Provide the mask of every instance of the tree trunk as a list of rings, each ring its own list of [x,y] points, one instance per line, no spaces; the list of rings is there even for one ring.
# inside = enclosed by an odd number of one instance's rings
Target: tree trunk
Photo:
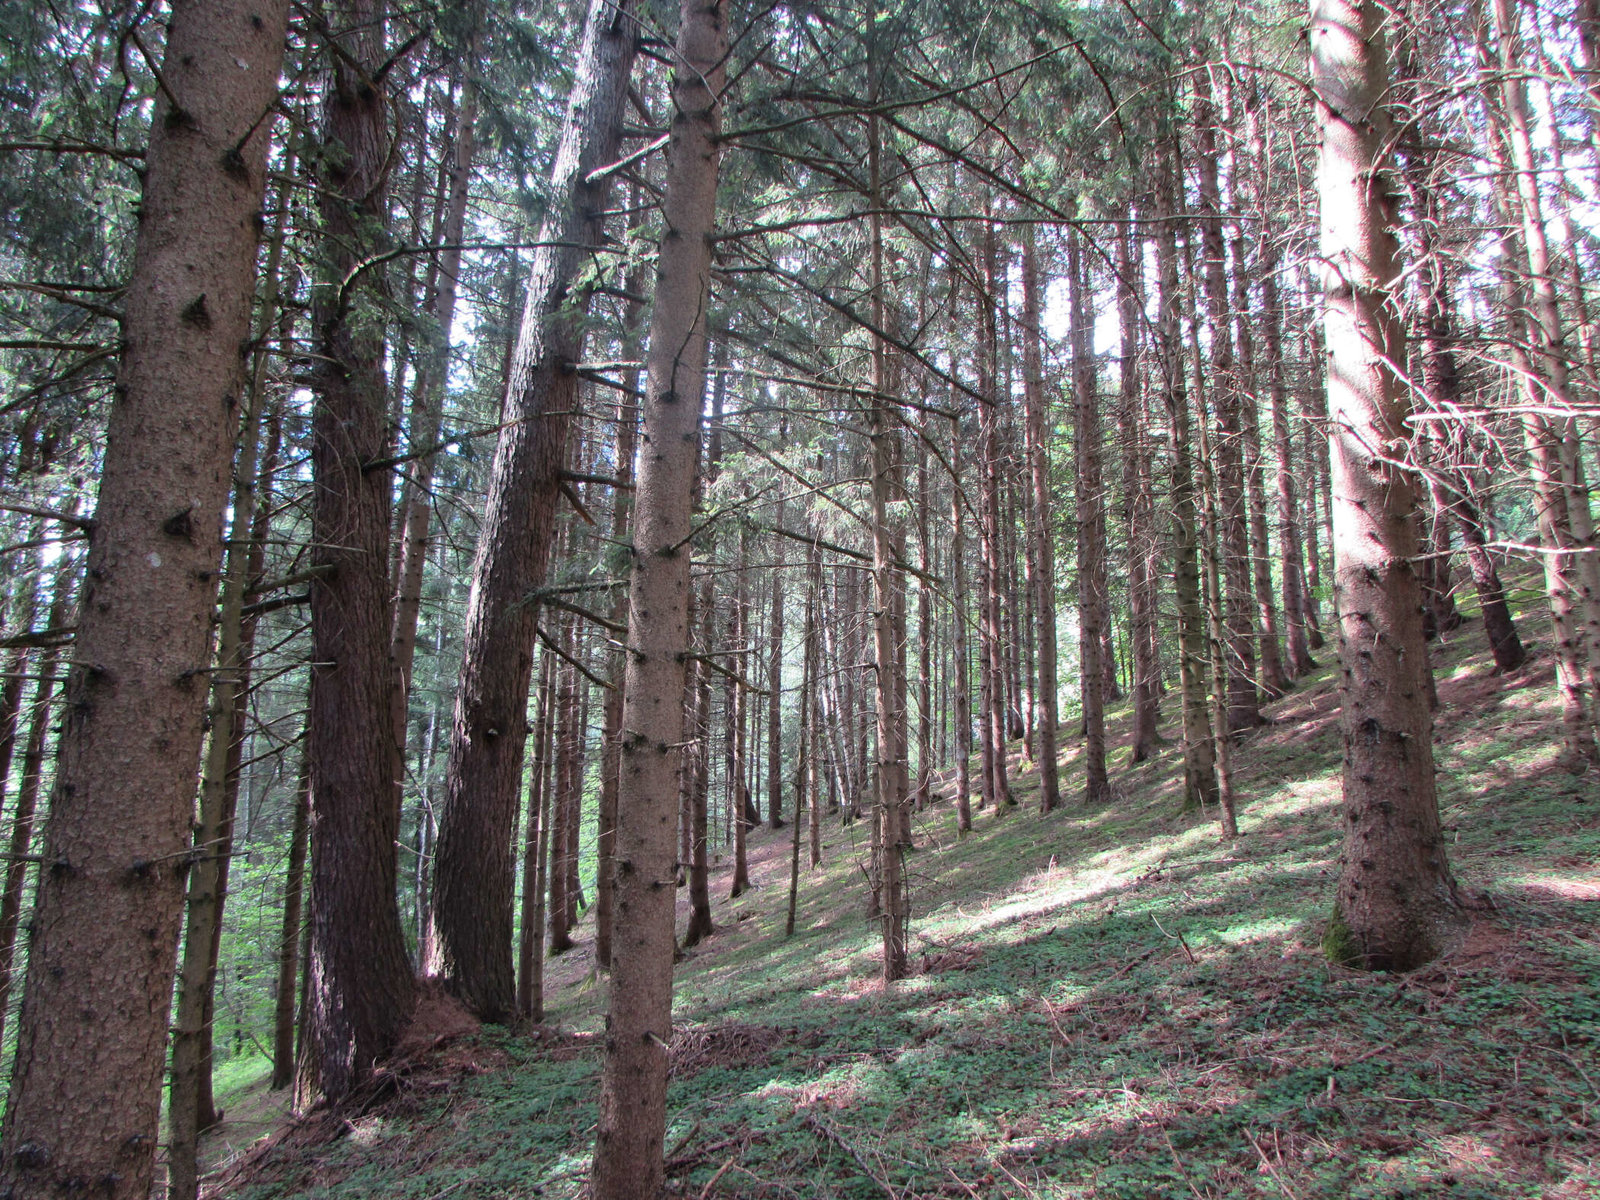
[[[1034,597],[1038,634],[1038,759],[1040,766],[1040,812],[1046,814],[1060,805],[1058,719],[1057,639],[1054,528],[1047,439],[1048,428],[1041,348],[1041,293],[1034,229],[1028,225],[1022,253],[1025,424],[1029,471],[1031,509],[1029,524],[1033,537]]]
[[[724,680],[725,743],[724,748],[725,798],[733,831],[734,863],[729,898],[736,898],[750,888],[747,857],[748,812],[746,734],[746,712],[748,693],[741,680],[748,665],[749,619],[746,573],[748,562],[748,527],[740,527],[738,560],[734,570],[735,591],[729,613],[727,644],[731,651]]]
[[[980,525],[982,621],[980,629],[980,724],[983,740],[984,799],[1000,817],[1014,803],[1008,783],[1006,684],[1003,621],[1000,482],[1001,462],[1000,431],[1000,396],[998,391],[996,313],[998,289],[994,229],[985,222],[981,239],[985,286],[977,302],[981,474],[980,479],[981,520]]]
[[[949,459],[952,477],[951,522],[952,537],[951,560],[952,653],[954,664],[953,699],[956,771],[955,793],[958,835],[972,830],[970,768],[972,731],[970,661],[968,644],[965,533],[966,507],[961,470],[963,447],[959,409],[960,402],[952,391],[953,410]]]
[[[305,1029],[296,1088],[298,1108],[320,1095],[339,1100],[370,1075],[374,1064],[390,1051],[412,1014],[415,991],[396,899],[399,810],[395,802],[393,730],[389,709],[391,479],[386,471],[367,469],[388,451],[381,294],[377,270],[356,273],[357,265],[378,252],[387,214],[384,180],[390,157],[387,96],[370,81],[385,55],[382,21],[372,0],[353,0],[340,21],[356,31],[337,55],[326,92],[319,200],[326,265],[313,299],[318,348],[312,433],[313,501],[311,610],[313,667],[308,722],[312,799],[311,886],[311,950]]]
[[[1226,254],[1218,179],[1217,116],[1207,70],[1195,72],[1199,223],[1210,346],[1209,380],[1214,399],[1216,425],[1214,470],[1218,513],[1218,553],[1222,565],[1229,735],[1261,724],[1259,697],[1255,679],[1256,655],[1253,613],[1255,601],[1251,571],[1242,447],[1242,394],[1235,355],[1226,274]]]
[[[614,933],[615,841],[622,707],[625,666],[622,652],[611,654],[610,687],[604,698],[596,873],[596,963],[609,969],[612,937]],[[637,447],[638,406],[634,398],[641,378],[636,369],[625,376],[630,388],[618,401],[616,410],[617,428],[613,471],[618,484],[614,496],[611,535],[615,545],[625,542],[631,521],[633,468]],[[634,360],[641,348],[643,305],[630,301],[626,314],[622,351],[623,359]],[[627,590],[618,588],[610,611],[616,638],[626,644]],[[630,274],[626,291],[639,296],[646,284],[641,270]]]
[[[582,357],[585,312],[593,284],[585,270],[601,247],[611,173],[598,170],[616,161],[638,29],[630,0],[591,0],[550,187],[551,204],[535,251],[473,572],[435,863],[434,915],[442,972],[455,991],[483,1018],[501,1022],[514,1014],[515,988],[512,967],[513,838],[525,744],[525,716],[538,614],[529,598],[544,582],[569,428],[578,401],[574,366]]]
[[[767,758],[768,826],[775,830],[783,827],[782,808],[782,719],[781,704],[783,679],[784,611],[785,596],[784,581],[786,541],[779,537],[776,547],[777,560],[771,574],[772,590],[768,633],[769,645],[768,663]],[[785,506],[781,497],[775,511],[774,521],[780,529],[784,527]],[[780,437],[786,440],[786,425],[780,432]]]
[[[1142,263],[1135,257],[1131,231],[1124,226],[1117,240],[1117,289],[1121,347],[1118,431],[1123,453],[1123,516],[1128,546],[1130,639],[1133,665],[1133,707],[1129,765],[1148,760],[1156,753],[1160,698],[1157,565],[1150,455],[1143,418],[1139,369],[1140,324],[1144,320]]]
[[[890,398],[897,382],[891,378],[889,345],[880,331],[872,339],[873,396],[867,416],[871,453],[871,527],[873,559],[873,651],[876,711],[876,825],[881,852],[878,894],[882,921],[883,979],[886,986],[907,975],[907,949],[909,910],[904,870],[906,808],[909,796],[905,650],[904,526],[899,514],[907,498],[904,483],[898,408]],[[891,321],[885,291],[882,212],[880,124],[876,116],[869,118],[870,256],[871,311],[876,330],[885,331]],[[881,68],[874,36],[869,48],[869,93],[876,98]]]
[[[529,787],[523,839],[522,892],[518,949],[518,1015],[535,1022],[543,1020],[543,978],[545,894],[548,882],[545,851],[548,838],[549,777],[548,764],[554,712],[554,654],[547,646],[541,657],[540,679],[535,702],[534,751],[529,773]]]
[[[267,458],[262,452],[262,421],[265,404],[265,344],[276,320],[282,255],[287,232],[288,186],[279,188],[279,217],[268,255],[252,376],[247,391],[233,474],[232,527],[225,554],[209,718],[210,732],[203,763],[193,862],[187,883],[187,917],[177,985],[177,1017],[172,1033],[168,1118],[168,1194],[171,1200],[192,1200],[199,1193],[198,1142],[200,1132],[217,1121],[211,1097],[210,1027],[238,790],[238,774],[256,621],[243,615],[246,593],[259,579],[262,556],[255,534],[264,517],[257,508],[258,462]]]
[[[692,660],[687,686],[692,695],[692,705],[686,705],[686,751],[682,770],[688,797],[690,852],[689,867],[690,919],[682,941],[686,950],[714,932],[709,891],[708,840],[709,834],[710,692],[710,669],[703,660]],[[710,652],[715,625],[712,604],[713,578],[709,571],[703,579],[699,596],[689,597],[690,628],[700,630],[697,641],[702,656]],[[708,465],[708,472],[714,469],[714,462]]]
[[[278,946],[274,1009],[273,1069],[270,1086],[274,1090],[287,1089],[294,1081],[295,1063],[296,1004],[302,967],[300,948],[304,933],[303,909],[311,808],[309,756],[303,746],[294,799],[289,855],[283,885],[283,913]]]
[[[1305,598],[1304,547],[1295,482],[1292,426],[1290,422],[1282,347],[1283,313],[1278,278],[1278,259],[1275,249],[1269,251],[1262,266],[1261,305],[1263,337],[1277,465],[1276,474],[1277,517],[1282,581],[1281,590],[1288,655],[1288,670],[1292,677],[1304,676],[1318,665],[1311,659]]]
[[[1080,644],[1080,682],[1085,743],[1085,805],[1101,805],[1111,798],[1106,766],[1104,632],[1108,617],[1105,548],[1100,531],[1104,523],[1102,484],[1102,440],[1095,368],[1090,345],[1092,331],[1089,310],[1090,273],[1083,260],[1078,232],[1068,230],[1068,280],[1070,296],[1072,368],[1074,393],[1074,432]]]
[[[0,1039],[3,1039],[13,981],[17,937],[29,875],[33,873],[30,858],[47,747],[56,672],[63,647],[53,645],[42,652],[35,664],[38,679],[29,707],[17,796],[13,810],[3,893],[0,897]],[[58,628],[70,621],[72,580],[76,573],[76,562],[67,556],[57,574],[46,628]]]
[[[725,0],[683,0],[672,91],[674,108],[662,208],[666,234],[661,242],[651,331],[633,548],[622,772],[619,800],[617,902],[618,916],[592,1176],[593,1200],[629,1200],[655,1195],[662,1185],[674,943],[673,831],[675,784],[681,754],[690,563],[688,543],[706,359],[706,319],[720,147],[720,103],[729,44]]]
[[[1530,409],[1556,410],[1557,416],[1531,410],[1528,414],[1541,455],[1553,448],[1556,472],[1549,482],[1563,494],[1567,530],[1573,550],[1569,584],[1575,588],[1571,617],[1577,663],[1585,679],[1583,702],[1589,730],[1578,746],[1569,745],[1569,759],[1596,764],[1600,759],[1594,748],[1595,727],[1600,715],[1600,599],[1600,554],[1596,553],[1590,496],[1584,482],[1569,378],[1568,353],[1541,200],[1522,73],[1524,69],[1517,10],[1506,0],[1492,0],[1493,21],[1498,43],[1500,75],[1499,84],[1513,173],[1514,210],[1521,224],[1521,246],[1527,264],[1528,330],[1534,353],[1522,380]]]
[[[23,1200],[90,1188],[111,1200],[147,1200],[153,1175],[169,1015],[207,688],[198,682],[209,664],[222,518],[242,376],[238,348],[248,335],[265,161],[284,43],[287,5],[275,0],[244,6],[225,0],[194,0],[172,13],[146,156],[138,231],[121,333],[123,337],[73,660],[44,858],[68,866],[40,878],[16,1055],[0,1142],[0,1188]]]
[[[469,75],[454,113],[454,133],[442,167],[446,180],[443,214],[432,239],[445,247],[438,253],[425,306],[430,326],[431,344],[424,350],[413,387],[413,400],[406,427],[411,452],[423,451],[405,473],[399,505],[399,545],[390,651],[392,660],[391,705],[395,747],[394,783],[399,804],[404,782],[409,708],[423,581],[434,500],[432,492],[437,453],[432,449],[439,438],[450,363],[450,349],[469,190],[476,148],[477,86]],[[426,970],[437,948],[430,945],[427,957],[419,955]],[[476,58],[475,36],[467,56]],[[419,927],[419,940],[428,941]]]
[[[1198,554],[1197,508],[1193,470],[1192,422],[1187,392],[1181,323],[1182,303],[1175,231],[1178,165],[1175,161],[1160,173],[1157,206],[1157,254],[1160,273],[1159,326],[1164,403],[1167,414],[1172,464],[1170,492],[1174,565],[1174,585],[1178,614],[1179,665],[1183,720],[1184,809],[1201,808],[1217,800],[1214,745],[1206,701],[1207,648]]]
[[[1333,960],[1373,969],[1407,970],[1437,957],[1463,920],[1441,835],[1436,801],[1427,655],[1416,571],[1416,485],[1410,474],[1378,459],[1376,448],[1404,443],[1407,402],[1392,365],[1405,362],[1404,344],[1388,294],[1398,277],[1389,153],[1391,133],[1383,101],[1388,81],[1381,9],[1371,0],[1315,0],[1311,10],[1310,55],[1321,147],[1318,178],[1322,215],[1321,254],[1334,498],[1335,575],[1339,609],[1345,839],[1334,914],[1324,946]]]

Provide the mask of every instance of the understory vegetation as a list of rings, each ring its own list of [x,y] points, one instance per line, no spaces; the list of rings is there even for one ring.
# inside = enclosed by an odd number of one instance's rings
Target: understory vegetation
[[[802,874],[796,935],[783,937],[789,831],[751,831],[752,890],[728,901],[727,863],[712,871],[717,932],[677,965],[666,1165],[674,1195],[702,1197],[1125,1197],[1131,1200],[1330,1197],[1578,1200],[1600,1193],[1600,881],[1600,802],[1593,779],[1561,770],[1549,656],[1508,675],[1494,673],[1477,620],[1435,645],[1440,803],[1453,866],[1474,913],[1466,938],[1436,963],[1406,975],[1344,971],[1321,954],[1339,848],[1339,742],[1332,668],[1325,666],[1267,711],[1272,723],[1242,740],[1236,762],[1241,838],[1221,842],[1212,814],[1183,811],[1176,755],[1114,771],[1112,800],[1039,816],[979,811],[973,834],[958,838],[948,780],[916,822],[910,865],[914,975],[884,990],[878,925],[863,918],[866,823],[827,826],[823,867]],[[222,1100],[233,1115],[211,1136],[212,1193],[241,1199],[578,1197],[587,1181],[604,1005],[584,921],[577,946],[550,965],[545,1024],[481,1029],[441,995],[426,999],[398,1058],[349,1104],[292,1123],[252,1150],[248,1142],[271,1123],[264,1068]],[[1037,770],[1014,758],[1021,811],[1035,798]],[[1072,779],[1081,747],[1066,737],[1062,777]],[[1112,709],[1113,747],[1126,735],[1127,711]]]

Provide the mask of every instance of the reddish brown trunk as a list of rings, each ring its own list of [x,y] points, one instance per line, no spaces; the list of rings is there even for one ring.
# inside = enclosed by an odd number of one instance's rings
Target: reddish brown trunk
[[[638,29],[630,0],[591,0],[550,185],[551,203],[531,265],[525,307],[505,400],[469,600],[435,863],[434,919],[443,975],[479,1014],[495,1022],[513,1016],[515,992],[512,964],[513,844],[525,742],[525,716],[539,611],[529,598],[544,583],[569,431],[578,402],[575,365],[583,357],[584,316],[593,284],[584,272],[602,248],[611,173],[598,170],[616,161]]]

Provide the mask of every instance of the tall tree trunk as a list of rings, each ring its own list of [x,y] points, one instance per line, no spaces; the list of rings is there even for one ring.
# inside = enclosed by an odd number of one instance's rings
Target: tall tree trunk
[[[1195,73],[1199,225],[1210,344],[1210,384],[1215,396],[1216,431],[1214,469],[1218,510],[1218,552],[1223,570],[1229,734],[1261,724],[1260,704],[1255,678],[1256,657],[1253,613],[1255,601],[1251,571],[1242,447],[1242,391],[1237,371],[1226,274],[1226,250],[1218,179],[1217,114],[1207,70]]]
[[[1102,440],[1095,366],[1090,345],[1092,330],[1089,315],[1090,274],[1083,258],[1077,230],[1068,230],[1068,274],[1074,404],[1074,443],[1076,466],[1077,561],[1079,590],[1080,682],[1085,743],[1085,804],[1101,805],[1111,798],[1106,766],[1104,629],[1109,616],[1103,539]]]
[[[735,592],[730,606],[727,644],[731,651],[724,680],[725,763],[725,798],[733,831],[734,859],[730,898],[736,898],[750,888],[747,855],[748,812],[746,737],[746,712],[748,693],[741,680],[748,666],[749,608],[747,593],[748,538],[747,527],[741,526],[738,557],[734,572]]]
[[[1243,145],[1235,148],[1230,176],[1233,205],[1238,214],[1256,216],[1254,261],[1244,219],[1235,222],[1232,243],[1234,269],[1232,314],[1237,343],[1241,442],[1248,524],[1248,540],[1260,651],[1260,686],[1269,697],[1283,696],[1292,687],[1283,656],[1273,578],[1266,509],[1266,489],[1258,397],[1260,389],[1256,371],[1254,330],[1262,324],[1265,314],[1252,314],[1250,299],[1253,281],[1270,265],[1265,221],[1267,214],[1259,183],[1264,167],[1258,156],[1260,113],[1259,93],[1252,82],[1227,85],[1236,126],[1243,111]],[[1241,103],[1239,91],[1247,92]]]
[[[721,101],[729,41],[725,0],[682,0],[663,206],[664,236],[660,247],[648,366],[633,552],[618,838],[618,936],[614,943],[609,1012],[591,1184],[595,1200],[627,1200],[654,1195],[662,1187],[674,943],[673,830],[675,783],[681,753],[690,563],[688,543],[706,359],[706,315],[720,148]]]
[[[1133,706],[1129,764],[1146,761],[1156,753],[1160,698],[1156,543],[1150,457],[1142,411],[1139,367],[1140,325],[1144,318],[1141,263],[1135,258],[1132,232],[1125,226],[1119,234],[1116,253],[1118,309],[1121,340],[1118,433],[1123,448],[1123,516],[1128,546],[1130,639],[1133,665]]]
[[[693,702],[686,706],[686,742],[690,743],[681,772],[687,788],[690,850],[689,867],[690,918],[682,943],[687,950],[714,932],[709,889],[708,840],[709,836],[710,698],[710,670],[703,658],[692,661],[687,683]],[[714,635],[713,576],[707,571],[698,597],[690,596],[688,628],[700,630],[696,641],[702,657],[710,652]]]
[[[385,175],[390,159],[387,95],[370,79],[385,57],[383,25],[373,0],[353,0],[340,16],[353,32],[337,54],[325,97],[319,202],[326,262],[313,300],[318,349],[312,430],[313,502],[311,611],[313,655],[308,741],[312,775],[311,950],[305,1032],[296,1089],[300,1108],[319,1095],[338,1100],[363,1081],[393,1046],[411,1015],[415,992],[396,899],[399,810],[395,800],[393,734],[389,705],[391,479],[386,471],[368,469],[388,451],[381,284],[376,269],[357,274],[357,266],[378,252],[386,218]]]
[[[528,595],[543,586],[571,419],[578,403],[574,365],[581,360],[585,312],[594,283],[583,272],[601,248],[612,164],[618,157],[626,95],[638,34],[631,0],[591,0],[549,191],[552,199],[533,260],[473,572],[435,863],[434,915],[442,972],[459,995],[484,1018],[498,1022],[514,1015],[515,989],[512,965],[513,839],[525,742],[525,716],[538,614]]]
[[[274,1004],[273,1068],[270,1085],[273,1090],[287,1088],[294,1082],[295,1064],[296,1001],[300,992],[299,982],[303,966],[300,950],[305,930],[303,916],[306,865],[309,847],[311,795],[309,754],[303,746],[294,797],[289,856],[284,877],[282,919],[279,936]]]
[[[1317,666],[1311,657],[1307,626],[1304,550],[1294,472],[1293,433],[1290,421],[1282,346],[1283,317],[1276,248],[1270,244],[1262,266],[1261,307],[1263,337],[1276,458],[1276,487],[1278,532],[1282,583],[1281,590],[1288,655],[1288,671],[1294,678],[1308,674]]]
[[[168,1117],[168,1194],[171,1200],[192,1200],[198,1194],[198,1140],[201,1131],[216,1122],[211,1095],[210,1027],[233,825],[255,622],[243,615],[247,590],[258,581],[263,557],[255,537],[258,524],[258,463],[262,458],[262,424],[266,404],[265,343],[276,321],[281,264],[288,223],[288,185],[279,188],[279,214],[264,273],[264,292],[256,333],[257,348],[245,401],[233,474],[231,535],[225,553],[209,718],[210,732],[202,769],[193,862],[187,883],[185,931],[177,985],[177,1017],[172,1033]]]
[[[30,859],[45,761],[53,697],[62,646],[46,647],[35,663],[38,678],[28,710],[17,796],[13,809],[3,891],[0,895],[0,1040],[3,1036],[12,988],[17,937],[29,875],[33,873]],[[77,564],[67,556],[57,573],[46,628],[59,628],[70,622],[72,582]]]
[[[609,968],[614,925],[615,863],[615,839],[623,690],[625,670],[624,655],[617,650],[611,654],[610,687],[604,698],[596,873],[596,962],[603,968]],[[637,444],[638,407],[635,398],[640,380],[638,370],[627,372],[628,391],[621,394],[616,407],[617,429],[613,467],[616,483],[611,534],[614,544],[622,544],[627,537],[632,515],[632,483]],[[631,300],[624,318],[623,359],[634,360],[641,349],[643,304]],[[626,643],[627,590],[617,588],[611,613],[613,637]],[[642,270],[631,272],[626,288],[632,296],[641,294],[646,284]]]
[[[1026,441],[1028,455],[1031,508],[1029,526],[1033,536],[1034,598],[1038,632],[1038,758],[1040,766],[1040,812],[1046,814],[1060,805],[1058,722],[1057,639],[1054,528],[1047,437],[1048,423],[1040,342],[1043,338],[1041,292],[1034,229],[1029,225],[1022,248],[1023,317],[1023,365]]]
[[[576,748],[573,734],[578,704],[578,679],[570,658],[576,642],[574,636],[576,618],[570,614],[562,614],[560,636],[562,660],[557,669],[558,678],[551,751],[553,762],[549,864],[548,950],[552,957],[564,953],[574,945],[570,931],[575,913],[571,860],[572,828],[576,815],[573,810]]]
[[[786,541],[779,537],[776,547],[777,559],[771,575],[772,589],[769,623],[767,738],[767,818],[770,829],[783,828],[782,807],[782,723],[781,701],[783,687],[784,611],[785,598],[784,577]],[[780,497],[774,519],[779,528],[784,527],[785,505]],[[781,438],[787,433],[786,426],[780,432]]]
[[[1414,569],[1416,485],[1409,473],[1379,460],[1376,449],[1404,442],[1407,404],[1393,365],[1406,361],[1403,340],[1388,296],[1398,277],[1390,158],[1391,133],[1383,101],[1388,83],[1382,11],[1373,0],[1315,0],[1311,9],[1310,56],[1321,147],[1318,178],[1322,217],[1321,256],[1333,475],[1335,571],[1339,610],[1345,842],[1327,951],[1334,960],[1374,969],[1405,970],[1429,961],[1442,951],[1463,918],[1441,835],[1436,801],[1427,651],[1422,631],[1420,590]]]
[[[897,386],[890,369],[890,348],[883,333],[891,322],[885,289],[882,225],[882,170],[879,120],[869,117],[870,255],[871,312],[876,330],[872,340],[873,398],[867,415],[871,454],[871,524],[873,563],[873,651],[876,711],[876,826],[881,847],[881,867],[878,893],[882,917],[883,979],[886,985],[905,977],[908,971],[907,950],[909,911],[904,872],[904,853],[909,838],[905,829],[909,792],[905,652],[904,526],[899,514],[907,498],[904,483],[898,407],[890,398]],[[875,36],[869,35],[869,95],[877,97],[881,66]]]
[[[244,5],[227,0],[196,0],[173,11],[151,129],[118,368],[73,659],[45,857],[70,866],[40,878],[16,1054],[0,1141],[0,1187],[23,1200],[91,1187],[110,1200],[145,1200],[151,1189],[193,800],[207,689],[195,679],[209,664],[221,527],[242,376],[238,348],[249,332],[258,218],[288,10],[280,0]]]
[[[1517,11],[1508,0],[1492,0],[1493,22],[1498,44],[1499,88],[1513,173],[1514,212],[1521,222],[1521,247],[1527,264],[1528,330],[1534,353],[1522,380],[1530,409],[1528,418],[1540,427],[1533,432],[1543,454],[1547,445],[1554,450],[1556,473],[1551,483],[1563,494],[1567,530],[1573,550],[1569,583],[1575,588],[1572,621],[1577,663],[1584,676],[1583,699],[1589,730],[1579,745],[1567,749],[1592,765],[1600,761],[1594,749],[1595,725],[1600,719],[1600,570],[1589,494],[1584,482],[1569,376],[1568,353],[1539,188],[1523,76],[1524,67]]]
[[[961,470],[963,447],[958,399],[953,395],[949,460],[952,477],[951,521],[952,537],[951,561],[952,653],[954,663],[953,700],[956,770],[955,793],[958,833],[970,832],[972,828],[970,767],[972,730],[970,664],[968,644],[965,529],[966,503]]]
[[[1160,173],[1157,200],[1157,253],[1160,274],[1159,327],[1164,403],[1166,410],[1172,463],[1170,491],[1174,567],[1174,586],[1178,615],[1179,665],[1183,721],[1184,809],[1201,808],[1218,800],[1214,745],[1207,708],[1205,677],[1209,661],[1201,587],[1190,404],[1188,399],[1182,333],[1182,302],[1175,228],[1178,165],[1174,161]]]
[[[535,1022],[543,1020],[543,977],[545,897],[549,879],[546,852],[549,836],[550,752],[555,703],[554,654],[547,646],[541,656],[540,678],[535,703],[534,751],[529,773],[529,788],[523,840],[522,874],[523,886],[518,947],[518,1014]]]
[[[981,554],[980,701],[985,803],[993,805],[997,817],[1014,804],[1008,783],[1006,685],[1003,619],[1000,480],[1001,467],[1000,414],[1001,397],[998,390],[996,311],[998,286],[994,227],[985,222],[982,235],[982,261],[985,285],[977,300],[980,439],[980,546]]]
[[[406,429],[411,452],[420,454],[406,470],[399,503],[399,547],[390,648],[392,661],[391,706],[396,757],[394,780],[398,800],[404,786],[409,707],[424,573],[434,499],[432,488],[437,455],[433,448],[439,437],[450,364],[451,332],[454,320],[470,181],[476,149],[477,87],[469,75],[453,115],[454,135],[445,153],[442,219],[437,222],[433,240],[443,245],[436,258],[425,303],[431,340],[420,360]],[[476,57],[476,37],[466,51],[469,62]],[[419,955],[426,968],[434,948],[427,957]],[[428,940],[419,927],[419,940]]]

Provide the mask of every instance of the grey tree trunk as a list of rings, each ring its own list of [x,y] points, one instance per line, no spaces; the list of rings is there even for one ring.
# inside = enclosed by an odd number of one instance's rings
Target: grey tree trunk
[[[594,1200],[632,1200],[657,1194],[663,1183],[667,1054],[671,1026],[674,914],[674,842],[678,767],[682,751],[685,660],[689,645],[690,525],[706,361],[706,319],[720,151],[721,101],[729,39],[725,0],[683,0],[672,92],[674,114],[668,151],[655,305],[652,317],[634,531],[617,848],[617,918],[597,1129],[591,1183]]]

